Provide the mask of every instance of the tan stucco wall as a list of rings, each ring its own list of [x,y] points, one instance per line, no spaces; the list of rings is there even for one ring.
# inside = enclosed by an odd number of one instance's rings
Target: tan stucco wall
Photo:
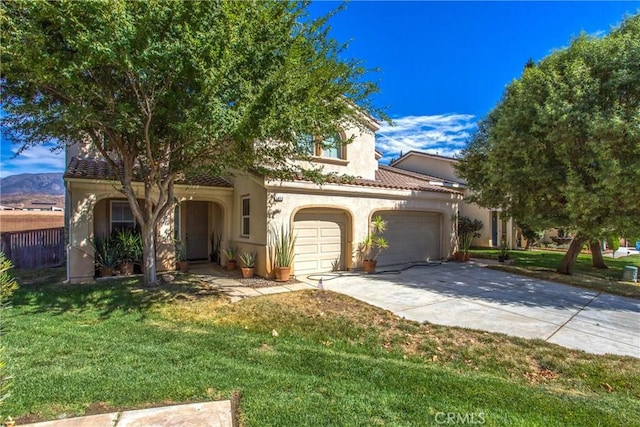
[[[454,166],[455,161],[439,158],[430,157],[423,155],[416,154],[414,155],[410,155],[394,164],[394,167],[414,172],[420,173],[458,182],[460,181],[455,172]]]
[[[232,204],[233,208],[230,220],[231,224],[229,238],[223,244],[222,248],[231,246],[238,248],[238,254],[245,252],[255,252],[257,256],[255,274],[263,277],[267,275],[267,190],[262,186],[263,180],[247,174],[238,174],[232,179],[235,189]],[[245,195],[249,197],[250,203],[250,236],[242,236],[242,199]],[[242,265],[237,258],[238,266]],[[224,256],[222,262],[226,263]]]
[[[438,212],[442,214],[441,243],[440,241],[441,253],[437,258],[447,258],[452,254],[454,241],[451,217],[458,209],[459,195],[433,192],[417,192],[353,186],[326,185],[322,187],[306,183],[272,183],[268,187],[271,193],[281,195],[282,201],[274,203],[274,215],[271,223],[278,228],[281,223],[292,228],[296,213],[303,209],[316,208],[329,208],[346,212],[349,222],[347,229],[350,235],[346,236],[346,246],[343,250],[347,254],[354,254],[346,257],[346,268],[356,268],[355,248],[368,235],[370,219],[376,212],[386,210],[402,210]]]
[[[369,179],[375,179],[375,173],[378,168],[378,164],[375,155],[375,136],[374,131],[368,128],[364,127],[351,126],[344,129],[343,132],[345,139],[352,141],[344,146],[345,154],[345,160],[316,158],[311,162],[301,162],[302,166],[316,167],[320,166],[325,173],[336,173],[340,175],[347,175]]]

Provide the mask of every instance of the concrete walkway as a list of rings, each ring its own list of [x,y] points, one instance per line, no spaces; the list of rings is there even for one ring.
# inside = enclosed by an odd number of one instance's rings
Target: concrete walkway
[[[169,427],[190,427],[194,426],[205,427],[233,427],[233,418],[231,402],[227,401],[218,401],[180,405],[95,415],[82,417],[64,419],[25,425],[35,427]]]
[[[506,273],[485,268],[475,262],[463,263],[450,262],[426,267],[415,267],[399,273],[368,275],[349,273],[340,276],[328,273],[322,276],[325,289],[345,294],[390,311],[399,316],[415,321],[477,329],[527,338],[537,338],[567,347],[597,354],[607,353],[640,357],[640,300],[605,294],[566,285]],[[316,286],[320,275],[312,275],[307,278],[297,278]],[[400,268],[396,266],[377,269],[382,270]]]

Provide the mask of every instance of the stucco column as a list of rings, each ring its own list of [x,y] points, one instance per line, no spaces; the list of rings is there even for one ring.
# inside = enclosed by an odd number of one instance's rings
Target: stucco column
[[[93,281],[94,273],[94,252],[91,242],[93,235],[93,217],[96,200],[96,195],[78,191],[73,191],[71,197],[71,212],[69,218],[69,232],[68,261],[67,279],[69,283],[80,283],[89,281]]]

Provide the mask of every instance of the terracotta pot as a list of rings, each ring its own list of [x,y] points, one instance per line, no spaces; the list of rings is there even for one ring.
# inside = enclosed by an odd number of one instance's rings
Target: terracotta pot
[[[276,276],[275,280],[279,282],[284,282],[289,280],[291,273],[291,267],[279,267],[277,266],[274,268],[275,272],[275,276]]]
[[[113,268],[109,267],[100,267],[99,271],[100,277],[109,277],[113,276]]]
[[[252,278],[254,275],[254,268],[241,267],[241,271],[243,279],[244,278]]]
[[[376,269],[377,264],[377,260],[364,260],[363,262],[363,266],[365,273],[374,273]]]
[[[226,265],[226,269],[230,271],[233,270],[235,270],[237,265],[235,260],[227,260]]]
[[[460,252],[456,252],[454,256],[455,260],[461,262],[465,262],[469,260],[469,254],[467,253],[462,252],[458,251]]]
[[[189,267],[188,261],[178,261],[176,264],[177,270],[181,272],[187,272],[188,270],[188,265]]]
[[[120,264],[119,263],[118,269],[120,274],[125,276],[132,275],[134,270],[134,263],[132,262],[125,262]]]

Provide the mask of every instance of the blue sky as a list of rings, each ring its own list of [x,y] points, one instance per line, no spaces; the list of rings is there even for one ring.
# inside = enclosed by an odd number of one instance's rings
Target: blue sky
[[[506,85],[520,74],[528,58],[538,61],[556,49],[567,46],[571,39],[583,32],[603,36],[626,15],[640,11],[640,1],[608,2],[391,2],[353,1],[331,20],[331,35],[340,41],[351,41],[345,56],[362,59],[367,67],[381,69],[369,77],[380,85],[382,92],[375,97],[376,106],[384,107],[396,126],[383,126],[377,137],[377,147],[384,155],[383,162],[412,149],[454,156],[464,145],[475,128],[476,122],[487,114],[500,98]],[[14,148],[2,137],[0,176],[26,172],[54,172],[64,170],[64,156],[51,153],[47,147],[32,148],[12,160]],[[337,7],[339,2],[314,2],[309,9],[313,15],[321,15]]]

